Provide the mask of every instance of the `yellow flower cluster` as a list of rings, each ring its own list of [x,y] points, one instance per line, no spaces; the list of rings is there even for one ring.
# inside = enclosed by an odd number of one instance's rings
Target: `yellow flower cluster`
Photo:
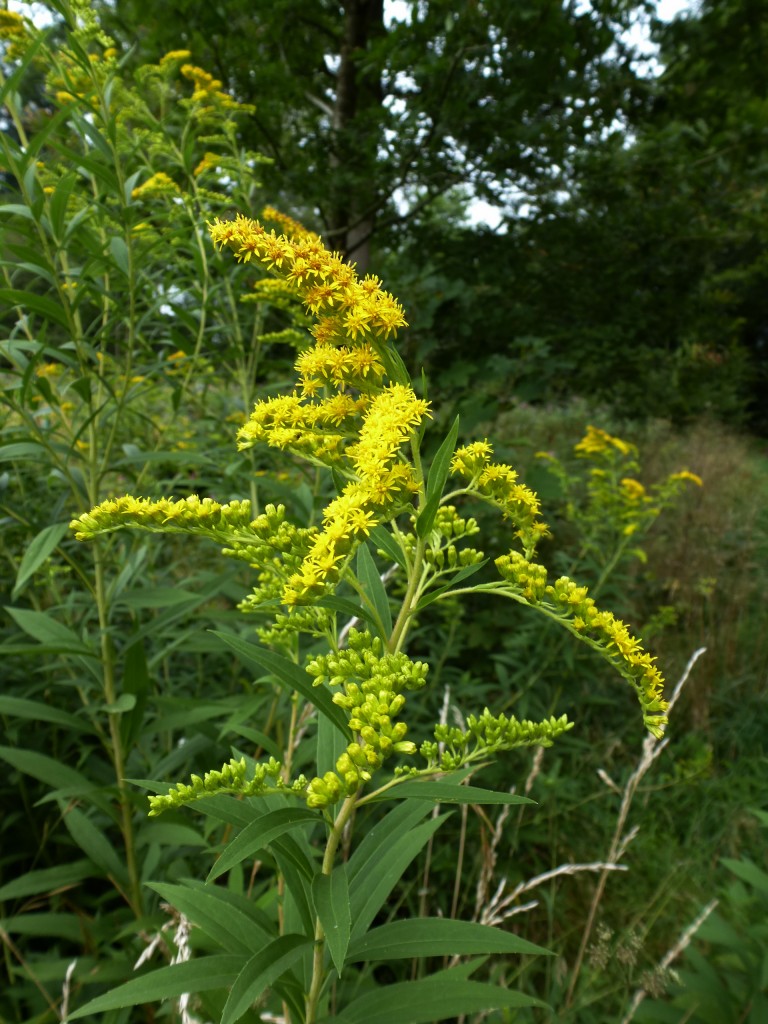
[[[311,332],[316,343],[297,356],[298,392],[259,402],[237,437],[241,449],[258,442],[293,451],[321,464],[335,464],[352,479],[337,498],[324,511],[324,523],[299,571],[291,576],[282,597],[291,606],[311,600],[337,581],[343,564],[374,525],[392,516],[408,504],[417,488],[411,465],[401,453],[409,437],[428,413],[428,403],[418,398],[410,387],[396,383],[385,384],[384,340],[406,323],[401,305],[371,275],[360,281],[352,265],[325,249],[319,237],[268,206],[264,214],[289,232],[280,236],[242,215],[229,222],[216,221],[208,227],[215,245],[230,247],[240,262],[258,262],[291,286],[316,320]]]
[[[370,779],[386,760],[396,754],[413,755],[417,749],[413,742],[405,739],[408,729],[406,723],[393,721],[403,712],[406,702],[402,690],[418,690],[425,685],[429,665],[422,662],[415,662],[402,652],[394,654],[387,652],[380,638],[351,629],[347,648],[311,659],[306,670],[317,686],[327,681],[329,686],[342,688],[333,695],[333,702],[345,710],[349,718],[349,726],[356,737],[335,762],[335,769],[311,780],[307,788],[307,803],[309,807],[326,807],[355,792]]]
[[[193,176],[197,177],[209,170],[216,170],[219,164],[220,158],[216,153],[206,152],[203,157],[196,166],[193,171]]]
[[[215,112],[216,108],[251,112],[255,109],[252,105],[240,103],[223,90],[223,83],[201,68],[192,64],[183,64],[180,70],[182,75],[193,83],[194,89],[191,99],[193,106],[203,105],[196,110],[197,115],[207,116]],[[175,52],[174,61],[180,51],[172,52],[165,57],[170,58]]]
[[[160,59],[159,63],[161,67],[183,61],[188,61],[191,57],[191,52],[187,50],[174,50],[168,52]]]
[[[251,510],[249,501],[236,501],[222,505],[209,498],[200,498],[196,494],[180,500],[164,499],[156,500],[126,496],[107,500],[70,523],[78,540],[88,540],[95,536],[126,526],[173,532],[175,527],[179,532],[197,532],[214,538],[223,543],[231,543],[233,531],[247,529],[251,524]]]
[[[428,403],[417,398],[411,388],[393,383],[372,400],[355,444],[348,447],[346,454],[354,466],[358,479],[346,485],[342,493],[327,506],[323,514],[324,528],[316,537],[299,572],[290,577],[282,598],[289,605],[303,602],[321,593],[325,586],[337,582],[342,563],[352,552],[356,543],[364,538],[375,525],[394,516],[407,505],[417,489],[411,465],[399,459],[400,450],[410,433],[428,413]]]
[[[660,737],[667,722],[666,713],[667,703],[663,697],[664,678],[654,663],[655,659],[643,650],[639,640],[630,633],[625,623],[615,617],[611,612],[598,610],[586,587],[580,587],[566,576],[560,577],[553,585],[547,584],[547,572],[544,566],[532,563],[518,553],[513,551],[495,560],[497,568],[504,579],[511,584],[516,599],[533,606],[538,606],[580,638],[606,657],[635,690],[643,712],[644,723],[653,735]]]
[[[451,473],[468,478],[467,491],[489,502],[501,510],[506,518],[510,518],[517,528],[516,535],[522,542],[527,556],[531,555],[540,539],[548,533],[547,525],[539,519],[540,504],[537,495],[528,487],[517,482],[518,474],[509,465],[492,462],[493,449],[486,439],[458,448],[454,454],[451,464]]]
[[[277,224],[281,229],[282,233],[287,236],[296,239],[303,238],[309,240],[320,241],[320,237],[315,233],[306,229],[303,224],[278,210],[270,205],[268,205],[263,208],[261,215],[262,219],[269,222]]]
[[[669,483],[678,481],[683,482],[687,481],[693,483],[699,487],[703,486],[702,478],[698,475],[687,470],[683,470],[672,474],[668,478]]]
[[[12,39],[22,37],[26,34],[26,27],[24,19],[21,15],[16,12],[7,10],[0,10],[0,39]]]
[[[630,443],[609,434],[603,430],[588,424],[586,436],[574,446],[574,450],[577,455],[586,456],[603,453],[611,449],[615,449],[623,455],[637,455],[637,448]]]
[[[141,185],[134,188],[131,194],[134,199],[166,195],[179,195],[181,191],[175,181],[164,172],[160,171],[155,173]]]
[[[352,266],[344,262],[341,256],[326,249],[318,238],[306,232],[293,238],[268,231],[258,222],[239,215],[235,220],[222,222],[218,218],[208,227],[214,244],[231,248],[240,262],[258,261],[294,286],[308,310],[319,318],[312,332],[318,344],[347,344],[351,341],[388,337],[407,324],[401,306],[392,295],[382,290],[380,281],[371,275],[360,281]]]
[[[631,501],[640,501],[646,497],[646,489],[641,483],[633,478],[626,477],[621,479],[620,485],[625,496]]]

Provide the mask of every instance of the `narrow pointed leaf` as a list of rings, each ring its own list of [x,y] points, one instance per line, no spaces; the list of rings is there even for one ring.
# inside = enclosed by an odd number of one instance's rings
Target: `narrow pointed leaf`
[[[21,308],[25,313],[30,311],[41,315],[44,319],[53,321],[64,327],[68,326],[66,316],[61,306],[52,299],[46,296],[19,289],[3,288],[0,291],[0,304]]]
[[[109,797],[83,774],[58,760],[38,752],[19,748],[0,747],[0,758],[18,770],[54,788],[56,793],[64,792],[69,796],[85,796],[103,809],[109,806]]]
[[[451,978],[449,970],[438,975],[415,981],[398,983],[379,988],[356,999],[333,1019],[338,1024],[427,1024],[434,1021],[455,1020],[458,1016],[489,1010],[535,1006],[546,1007],[540,1000],[500,987],[460,978]]]
[[[257,668],[269,672],[281,686],[290,692],[297,691],[321,713],[334,723],[350,741],[351,735],[344,712],[332,702],[330,692],[322,686],[315,687],[306,672],[298,666],[277,654],[244,640],[238,636],[217,631],[212,631],[222,642],[231,648],[242,662],[250,668]]]
[[[184,914],[210,938],[228,952],[250,955],[254,948],[260,948],[270,936],[255,919],[249,908],[240,905],[241,901],[233,898],[238,895],[214,886],[148,883],[151,888],[178,910]]]
[[[326,608],[340,614],[348,619],[352,619],[357,618],[374,624],[374,617],[370,609],[364,607],[361,603],[345,598],[341,598],[334,595],[323,598],[316,603],[318,607]]]
[[[90,860],[80,859],[51,868],[32,871],[11,880],[0,888],[0,901],[8,901],[34,895],[53,893],[70,888],[93,875],[93,865]]]
[[[352,935],[355,939],[365,933],[406,869],[427,843],[431,837],[451,814],[445,814],[430,819],[413,829],[394,843],[387,846],[377,872],[371,876],[357,877],[355,885],[351,887],[351,901],[353,926]]]
[[[351,886],[363,885],[365,876],[383,859],[387,850],[428,815],[432,809],[426,802],[414,801],[397,804],[368,830],[357,848],[353,852],[347,864],[349,881]]]
[[[507,805],[536,804],[532,799],[511,793],[494,791],[478,787],[449,785],[434,781],[407,781],[400,785],[394,786],[382,794],[382,799],[407,799],[428,800],[441,803],[482,805],[501,804]]]
[[[389,599],[374,560],[366,543],[362,543],[358,549],[357,564],[357,576],[368,599],[376,611],[377,623],[381,638],[385,643],[389,638],[392,632],[392,619]]]
[[[444,595],[448,593],[466,579],[481,570],[488,563],[489,559],[485,559],[480,562],[462,568],[458,573],[442,586],[433,591],[428,592],[417,604],[415,611],[419,612],[432,603],[438,600]]]
[[[126,888],[128,881],[126,868],[113,843],[102,830],[86,815],[76,807],[71,807],[64,812],[64,823],[76,843],[87,856],[110,877]]]
[[[512,954],[551,955],[549,951],[508,932],[478,923],[439,918],[416,918],[407,920],[394,921],[372,930],[359,938],[351,945],[347,954],[347,962],[371,961],[420,957],[483,954]]]
[[[426,502],[418,517],[416,524],[416,531],[419,538],[424,538],[432,529],[450,467],[458,436],[459,420],[457,415],[447,435],[437,452],[432,462],[427,482],[426,493]]]
[[[20,593],[26,583],[36,571],[46,560],[69,529],[68,523],[55,523],[45,528],[36,535],[27,548],[19,566],[12,595],[13,600]]]
[[[351,936],[351,915],[348,880],[345,865],[341,864],[330,875],[320,874],[315,877],[312,886],[312,895],[316,912],[325,933],[326,942],[337,972],[341,974]]]
[[[305,936],[290,934],[278,938],[255,954],[244,966],[234,983],[222,1014],[221,1024],[235,1024],[262,993],[267,988],[275,982],[303,956],[304,949],[312,941]]]
[[[37,701],[8,696],[0,696],[0,714],[26,719],[51,722],[77,732],[93,732],[92,727],[89,722],[83,720],[70,713],[50,705]]]
[[[167,999],[174,999],[184,994],[229,987],[237,977],[245,962],[245,956],[214,955],[164,967],[127,982],[108,993],[92,1000],[84,1006],[68,1014],[68,1020],[75,1020],[95,1013]]]
[[[20,628],[27,634],[45,646],[46,650],[73,653],[95,657],[95,653],[71,630],[47,613],[23,608],[6,607],[6,610]]]
[[[402,550],[391,532],[383,526],[377,526],[370,531],[370,536],[374,545],[385,553],[387,557],[404,569],[406,568],[405,557]]]
[[[249,858],[259,851],[264,849],[275,839],[291,830],[307,824],[313,825],[322,820],[318,813],[303,807],[295,807],[275,810],[259,816],[242,830],[228,845],[209,873],[207,882],[211,882],[244,860]]]
[[[723,858],[722,863],[735,875],[742,880],[750,884],[763,893],[768,895],[768,874],[751,861],[745,860],[739,860],[731,858]]]

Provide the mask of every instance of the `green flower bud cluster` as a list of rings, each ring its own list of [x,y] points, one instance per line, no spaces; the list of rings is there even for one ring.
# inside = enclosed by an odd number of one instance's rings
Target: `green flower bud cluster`
[[[336,772],[327,772],[322,778],[315,778],[309,783],[307,802],[310,807],[325,807],[357,791],[388,758],[396,754],[413,755],[417,749],[414,743],[405,739],[407,728],[406,723],[393,721],[403,710],[406,700],[401,691],[417,689],[424,685],[429,667],[424,663],[411,661],[404,653],[386,654],[382,641],[369,633],[351,629],[349,637],[349,647],[336,653],[318,656],[308,664],[307,670],[318,686],[326,681],[332,686],[342,687],[331,699],[349,714],[349,726],[360,738],[349,744],[336,763]]]
[[[540,602],[545,596],[547,589],[547,571],[545,567],[539,564],[529,562],[524,556],[513,550],[507,555],[503,555],[496,559],[495,563],[502,577],[513,583],[525,599],[533,604]]]
[[[242,531],[231,537],[231,545],[222,552],[226,555],[242,559],[260,567],[266,561],[277,566],[281,561],[280,556],[286,557],[294,554],[297,548],[307,549],[310,538],[316,531],[298,527],[287,520],[285,506],[270,503],[256,519],[248,523],[247,532]]]
[[[480,532],[477,522],[474,518],[463,519],[457,512],[454,506],[446,505],[438,509],[432,529],[426,539],[425,561],[439,572],[455,570],[482,562],[485,555],[481,551],[471,548],[458,549],[452,541],[457,540],[462,541]],[[411,556],[417,545],[417,535],[413,532],[406,535],[403,539],[405,551]],[[415,528],[416,516],[412,515],[411,520]]]
[[[291,650],[298,633],[317,637],[329,635],[333,629],[333,611],[316,606],[296,606],[292,607],[286,612],[277,612],[270,624],[258,627],[256,631],[259,638],[265,645]],[[239,607],[243,610],[258,610],[258,605],[250,603],[256,595],[250,595]],[[249,602],[249,608],[242,607]]]
[[[477,564],[484,560],[484,552],[471,548],[459,550],[452,543],[443,548],[436,550],[428,546],[425,552],[425,561],[440,571],[458,569]]]
[[[384,689],[398,695],[403,689],[413,690],[421,688],[425,683],[429,666],[422,662],[414,662],[403,653],[386,653],[382,640],[367,631],[359,631],[353,628],[349,633],[348,647],[339,651],[313,658],[307,665],[307,671],[314,679],[314,686],[327,681],[331,686],[345,686],[349,692],[349,684],[357,680],[361,681],[360,689],[364,692],[377,692]],[[349,707],[343,694],[334,694],[334,702],[344,707]]]
[[[467,764],[501,752],[524,746],[551,746],[556,738],[574,726],[565,715],[540,722],[522,721],[502,714],[495,716],[486,708],[480,716],[470,715],[467,720],[467,730],[441,724],[434,728],[435,742],[429,741],[422,743],[419,752],[428,762],[428,770],[453,771]]]
[[[202,798],[222,794],[254,796],[281,791],[303,796],[306,792],[307,780],[302,774],[293,783],[286,783],[280,775],[282,764],[272,757],[268,762],[256,764],[252,778],[246,778],[248,769],[245,757],[238,760],[232,759],[219,770],[206,772],[203,778],[193,774],[189,785],[178,782],[167,794],[149,797],[150,808],[149,816],[157,816],[164,811],[182,807]]]
[[[286,521],[284,506],[268,504],[263,513],[250,526],[258,540],[245,543],[238,540],[223,553],[247,561],[258,569],[257,584],[237,607],[245,613],[262,613],[267,609],[274,609],[282,603],[283,591],[288,579],[297,572],[305,558],[317,533],[317,528],[304,529]],[[324,635],[332,623],[332,613],[319,608],[297,608],[276,612],[269,623],[256,630],[263,643],[285,648],[291,645],[296,634]]]
[[[521,721],[503,714],[494,717],[486,707],[480,716],[470,715],[467,720],[468,729],[475,738],[479,749],[489,753],[508,750],[521,746],[536,745],[550,747],[555,739],[572,728],[574,723],[569,722],[565,714],[557,718],[553,716],[540,722],[525,720]]]

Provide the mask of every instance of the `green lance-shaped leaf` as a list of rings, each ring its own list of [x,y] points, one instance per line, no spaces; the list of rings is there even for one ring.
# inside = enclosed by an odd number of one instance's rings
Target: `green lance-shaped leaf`
[[[392,622],[391,609],[387,593],[367,543],[363,542],[358,549],[357,564],[357,575],[367,599],[375,610],[376,618],[376,628],[382,640],[386,643],[392,632]]]
[[[382,550],[393,562],[399,565],[403,569],[407,568],[404,554],[401,548],[389,530],[382,526],[377,526],[370,531],[370,536],[373,543],[377,548]]]
[[[23,631],[43,645],[39,650],[51,653],[69,653],[96,657],[95,652],[84,643],[80,639],[74,632],[47,613],[20,608],[6,607],[6,611]]]
[[[48,894],[55,890],[61,890],[73,887],[93,875],[93,865],[90,860],[80,859],[70,863],[36,871],[32,871],[11,880],[0,888],[0,901],[10,901],[33,895]]]
[[[428,842],[430,838],[450,815],[444,814],[422,823],[397,840],[384,847],[384,853],[374,874],[358,875],[350,888],[353,926],[352,934],[355,939],[366,931],[408,866]]]
[[[346,868],[343,864],[336,867],[331,875],[321,874],[317,875],[312,884],[312,896],[316,911],[324,932],[327,945],[337,972],[341,974],[351,936],[351,913],[348,881]]]
[[[531,799],[506,792],[499,792],[477,787],[452,785],[434,781],[407,781],[400,785],[394,786],[382,793],[380,799],[408,799],[427,800],[437,803],[484,805],[499,805],[535,804]]]
[[[49,297],[20,289],[2,288],[0,292],[0,305],[18,307],[25,313],[30,311],[38,314],[46,320],[55,322],[66,329],[67,325],[66,315],[59,304]]]
[[[125,866],[114,845],[94,822],[81,811],[73,807],[65,810],[62,804],[64,815],[64,822],[73,839],[84,853],[111,878],[125,888],[129,884]]]
[[[242,830],[228,845],[209,873],[207,882],[211,882],[244,860],[250,858],[257,852],[264,849],[275,839],[291,830],[307,824],[315,824],[322,820],[320,813],[301,807],[290,807],[271,811],[258,817]]]
[[[257,667],[271,673],[279,684],[290,692],[298,691],[305,699],[316,707],[319,713],[327,717],[343,733],[349,742],[352,738],[343,710],[333,703],[329,691],[323,687],[314,687],[310,678],[303,669],[279,655],[246,641],[235,635],[216,631],[212,631],[222,642],[231,648],[242,662],[250,668]]]
[[[94,732],[93,728],[90,723],[70,713],[39,701],[9,696],[0,696],[0,714],[7,715],[18,718],[50,722],[76,732]]]
[[[243,967],[233,985],[221,1018],[221,1024],[235,1024],[267,987],[273,984],[301,958],[305,947],[312,941],[305,936],[292,934],[282,936],[276,939],[263,949],[259,950]]]
[[[246,899],[222,888],[189,880],[184,884],[146,883],[159,895],[187,917],[211,939],[229,953],[251,955],[254,949],[260,948],[273,937],[265,929]]]
[[[355,940],[348,950],[347,962],[370,961],[419,957],[485,954],[510,954],[551,955],[550,951],[500,929],[476,923],[439,918],[416,918],[391,922],[375,929]]]
[[[10,747],[0,747],[0,759],[10,764],[16,769],[37,779],[55,789],[49,798],[75,796],[86,799],[106,813],[110,813],[110,799],[103,789],[80,772],[56,759],[35,751]]]
[[[12,594],[14,600],[34,573],[46,560],[69,529],[68,523],[57,523],[46,527],[38,533],[28,546],[19,566]]]
[[[333,1018],[335,1024],[425,1024],[435,1021],[455,1020],[458,1015],[478,1013],[485,1010],[527,1007],[531,1006],[546,1007],[540,1000],[500,987],[451,976],[450,970],[416,981],[393,984],[368,992],[354,1001]],[[322,1024],[330,1024],[330,1019],[326,1018]]]
[[[419,538],[425,538],[433,527],[441,496],[449,473],[451,460],[456,446],[459,424],[458,415],[437,452],[432,462],[427,482],[426,493],[426,502],[416,521],[416,533]]]
[[[107,993],[92,1000],[84,1006],[70,1013],[67,1019],[71,1021],[96,1013],[167,999],[174,999],[184,994],[227,988],[235,981],[246,962],[245,956],[225,955],[213,955],[161,968],[129,981]]]
[[[723,858],[722,862],[727,869],[732,872],[735,876],[751,885],[764,894],[768,895],[768,874],[755,864],[748,860],[740,860],[729,858]]]

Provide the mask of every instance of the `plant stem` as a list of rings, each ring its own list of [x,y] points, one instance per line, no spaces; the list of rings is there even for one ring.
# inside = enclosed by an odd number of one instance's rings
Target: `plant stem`
[[[129,892],[131,909],[138,919],[143,913],[143,904],[140,878],[136,856],[132,809],[129,791],[125,781],[125,762],[120,727],[120,716],[113,712],[108,712],[109,729],[111,742],[111,753],[118,789],[121,819],[121,828],[125,849],[126,863],[129,880]],[[114,705],[117,699],[114,658],[108,631],[107,601],[105,579],[106,575],[102,554],[97,544],[94,557],[95,565],[95,588],[97,609],[100,631],[101,657],[105,702],[109,705]]]
[[[306,1004],[305,1024],[316,1024],[319,1000],[325,978],[324,964],[325,942],[325,933],[318,916],[315,926],[315,942],[312,978]],[[322,873],[329,876],[332,872],[336,852],[342,838],[345,826],[353,814],[357,801],[357,794],[353,794],[345,799],[333,824],[327,842],[322,865]]]

